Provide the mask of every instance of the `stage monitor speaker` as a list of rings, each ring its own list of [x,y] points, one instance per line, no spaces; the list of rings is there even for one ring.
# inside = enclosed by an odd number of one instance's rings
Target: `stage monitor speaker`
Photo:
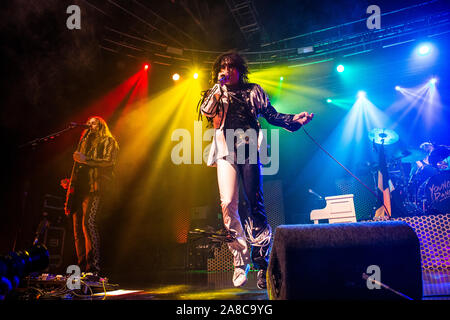
[[[383,222],[369,222],[305,225],[283,225],[276,228],[273,247],[271,253],[267,275],[269,299],[277,300],[363,300],[422,299],[422,280],[419,238],[408,224],[398,221],[385,221]]]

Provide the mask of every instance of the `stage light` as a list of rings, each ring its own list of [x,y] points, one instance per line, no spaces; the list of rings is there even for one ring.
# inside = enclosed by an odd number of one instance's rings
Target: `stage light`
[[[176,74],[173,74],[172,78],[174,81],[178,81],[180,79],[180,75],[178,73],[174,73]]]
[[[197,72],[193,74],[193,77],[194,79],[198,79],[199,75]]]
[[[148,70],[149,66],[149,64],[145,64],[144,67],[145,70]]]
[[[329,98],[325,101],[327,101],[327,103],[331,103],[332,101],[333,100]]]
[[[342,65],[338,65],[337,67],[337,71],[340,72],[340,73],[344,71],[344,66]]]
[[[429,42],[423,42],[418,45],[415,48],[412,52],[411,59],[409,63],[410,68],[414,68],[418,65],[423,68],[426,67],[431,67],[436,61],[438,54],[438,49],[433,43]]]
[[[400,86],[396,85],[398,86],[395,86],[395,90],[398,91],[400,91]]]
[[[430,46],[426,44],[425,45],[421,45],[418,49],[418,53],[421,55],[425,55],[429,53],[431,50]]]
[[[367,97],[366,96],[366,92],[361,90],[359,92],[358,90],[357,96],[359,99]]]
[[[4,256],[0,256],[0,300],[3,300],[14,288],[13,284],[17,282],[17,285],[20,280],[31,273],[37,272],[46,269],[49,264],[49,253],[44,244],[35,243],[30,249],[17,252],[12,252],[9,254]]]
[[[404,97],[391,106],[387,111],[390,114],[396,114],[397,124],[404,120],[408,121],[408,127],[412,130],[417,129],[416,125],[420,126],[421,130],[430,129],[438,122],[445,120],[442,116],[442,103],[439,95],[438,88],[436,84],[439,79],[437,77],[433,77],[414,87],[406,88],[402,87],[399,91]]]
[[[423,42],[417,46],[414,52],[417,57],[429,59],[435,56],[436,52],[434,44],[430,42]]]
[[[285,78],[281,76],[280,79],[280,81],[283,81],[284,79]]]

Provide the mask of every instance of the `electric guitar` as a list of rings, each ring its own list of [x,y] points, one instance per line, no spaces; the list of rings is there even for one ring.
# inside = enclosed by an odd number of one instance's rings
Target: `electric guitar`
[[[69,182],[68,184],[62,184],[63,188],[67,188],[65,206],[64,205],[65,215],[68,216],[72,213],[73,213],[73,199],[75,191],[75,183],[78,175],[78,171],[79,167],[76,161],[74,161]],[[80,151],[81,144],[85,139],[87,136],[87,130],[86,130],[83,136],[80,140],[77,146],[76,151]]]
[[[75,183],[78,171],[78,167],[76,162],[74,162],[72,169],[71,175],[67,187],[66,197],[65,206],[64,208],[66,216],[68,216],[72,213],[73,209],[73,197],[75,190]]]

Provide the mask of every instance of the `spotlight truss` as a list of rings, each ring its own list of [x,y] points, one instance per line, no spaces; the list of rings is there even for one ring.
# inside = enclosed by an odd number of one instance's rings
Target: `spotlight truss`
[[[242,54],[246,57],[252,67],[262,69],[279,64],[303,66],[332,60],[337,58],[367,53],[376,49],[385,48],[411,42],[424,37],[432,38],[447,34],[450,27],[450,11],[442,9],[438,0],[432,0],[387,12],[381,11],[382,28],[377,30],[369,30],[366,25],[367,17],[303,34],[296,35],[291,37],[261,44],[259,51],[242,50]],[[111,0],[112,5],[95,7],[95,12],[110,16],[126,15],[137,24],[128,30],[120,30],[120,27],[105,26],[106,33],[100,47],[108,52],[138,59],[144,58],[158,65],[187,67],[198,61],[200,68],[209,69],[219,52],[200,48],[197,41],[184,31],[156,14],[149,6],[139,1],[133,1],[129,6],[124,7]],[[226,3],[233,14],[236,22],[247,40],[261,33],[262,28],[252,1],[240,0],[227,0]],[[153,20],[143,17],[142,12],[147,13]],[[186,42],[192,43],[195,48],[188,48]],[[153,30],[152,34],[144,31],[149,29]],[[182,7],[184,2],[179,2]]]

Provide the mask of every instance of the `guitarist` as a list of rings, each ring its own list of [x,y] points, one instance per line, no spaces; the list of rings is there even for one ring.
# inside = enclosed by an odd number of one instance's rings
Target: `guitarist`
[[[91,273],[96,277],[100,271],[99,235],[96,222],[97,217],[100,213],[108,188],[111,184],[114,177],[114,167],[116,163],[119,147],[117,142],[111,133],[104,119],[95,115],[87,120],[88,128],[82,134],[76,150],[73,155],[74,163],[70,180],[66,179],[62,180],[61,184],[67,191],[65,207],[65,214],[73,219],[75,245],[79,267],[87,273]]]

